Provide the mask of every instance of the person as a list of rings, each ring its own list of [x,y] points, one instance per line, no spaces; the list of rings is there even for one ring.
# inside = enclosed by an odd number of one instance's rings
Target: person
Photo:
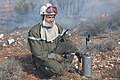
[[[62,75],[64,71],[71,63],[73,59],[73,55],[70,55],[70,53],[74,53],[74,52],[76,49],[74,45],[71,41],[70,39],[70,35],[68,31],[69,30],[64,30],[59,24],[55,22],[55,18],[58,13],[57,8],[57,7],[49,3],[48,3],[44,5],[43,5],[40,10],[40,14],[42,19],[42,22],[37,24],[32,27],[28,33],[28,41],[32,55],[33,60],[38,70],[47,77],[47,76],[50,77],[54,75]],[[67,54],[71,56],[66,56]]]

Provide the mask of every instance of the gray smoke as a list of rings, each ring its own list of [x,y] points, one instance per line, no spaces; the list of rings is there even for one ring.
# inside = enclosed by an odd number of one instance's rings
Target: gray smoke
[[[39,8],[44,4],[48,2],[49,2],[57,6],[58,8],[59,13],[56,17],[57,22],[61,24],[64,28],[74,28],[74,26],[82,21],[86,21],[91,19],[95,19],[98,15],[102,15],[100,14],[107,12],[105,13],[110,13],[115,11],[116,10],[120,8],[120,0],[35,0],[34,3],[34,9],[33,8],[29,8],[34,10],[31,10],[27,13],[28,14],[22,15],[18,14],[13,11],[14,12],[10,12],[10,14],[13,14],[8,17],[4,19],[1,19],[1,16],[0,19],[0,26],[7,25],[5,26],[11,27],[9,26],[20,27],[25,26],[30,27],[35,24],[41,21],[41,18],[39,14]],[[0,11],[1,9],[0,14],[2,13],[3,6],[2,8],[4,1],[2,0],[0,0]],[[15,5],[16,4],[16,0],[8,0],[10,3],[15,3],[10,5],[12,5]],[[7,12],[9,13],[6,9],[6,14]],[[13,6],[13,10],[14,8],[14,6]],[[18,1],[20,0],[17,0]],[[5,10],[4,11],[5,13]]]
[[[59,9],[59,11],[60,15],[59,13],[58,21],[66,27],[74,27],[75,25],[76,24],[82,21],[85,21],[89,19],[95,19],[97,16],[102,14],[103,13],[109,13],[113,12],[117,9],[120,8],[120,1],[118,0],[73,0],[75,1],[71,0],[50,0],[50,3],[55,4]]]

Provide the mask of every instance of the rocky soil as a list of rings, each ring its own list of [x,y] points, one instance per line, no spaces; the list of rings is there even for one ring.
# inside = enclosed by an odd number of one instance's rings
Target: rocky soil
[[[120,78],[120,43],[120,35],[119,37],[120,32],[118,31],[105,34],[107,33],[100,35],[102,36],[91,37],[90,43],[94,42],[94,45],[92,43],[92,47],[90,51],[92,56],[92,74],[91,78],[88,78],[84,76],[79,75],[76,73],[71,73],[65,72],[63,76],[59,77],[53,77],[52,80],[59,80],[57,79],[64,80],[99,80],[119,80]],[[39,78],[35,70],[35,68],[33,64],[32,65],[31,55],[27,42],[27,34],[29,30],[29,28],[24,28],[26,29],[19,29],[19,31],[14,31],[8,34],[0,34],[0,61],[1,63],[6,60],[12,57],[13,57],[21,63],[23,65],[21,66],[25,76],[21,75],[23,80],[39,80]],[[106,50],[104,47],[105,50],[96,50],[97,48],[95,47],[94,46],[95,44],[99,45],[106,41],[103,40],[110,39],[110,35],[112,35],[112,40],[113,38],[116,44],[114,46],[112,45],[108,45],[110,46],[106,48],[111,48]],[[77,46],[77,47],[81,49],[86,47],[80,47],[84,42],[86,37],[81,35],[77,35],[79,34],[77,33],[72,32],[72,38],[71,38],[73,41]],[[82,65],[81,63],[80,66]],[[41,78],[40,80],[42,80]]]

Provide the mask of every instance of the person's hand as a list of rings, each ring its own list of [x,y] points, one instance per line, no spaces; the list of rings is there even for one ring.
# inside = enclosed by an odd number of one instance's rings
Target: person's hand
[[[49,55],[48,53],[48,58],[51,59],[55,59],[56,55],[55,53],[50,53]]]
[[[58,61],[62,61],[62,59],[63,59],[61,55],[53,53],[49,53],[51,54],[48,54],[48,58],[51,59],[57,60]]]
[[[60,62],[61,60],[62,62],[63,58],[61,55],[57,54],[56,55],[56,60]]]
[[[80,52],[76,52],[75,54],[77,57],[79,62],[81,62],[82,57],[83,59],[83,54]]]

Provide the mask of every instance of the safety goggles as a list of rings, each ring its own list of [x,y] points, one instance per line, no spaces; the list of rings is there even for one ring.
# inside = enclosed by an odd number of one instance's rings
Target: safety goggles
[[[58,13],[57,10],[56,6],[49,6],[46,10],[47,13],[49,14],[53,13],[57,14]]]

